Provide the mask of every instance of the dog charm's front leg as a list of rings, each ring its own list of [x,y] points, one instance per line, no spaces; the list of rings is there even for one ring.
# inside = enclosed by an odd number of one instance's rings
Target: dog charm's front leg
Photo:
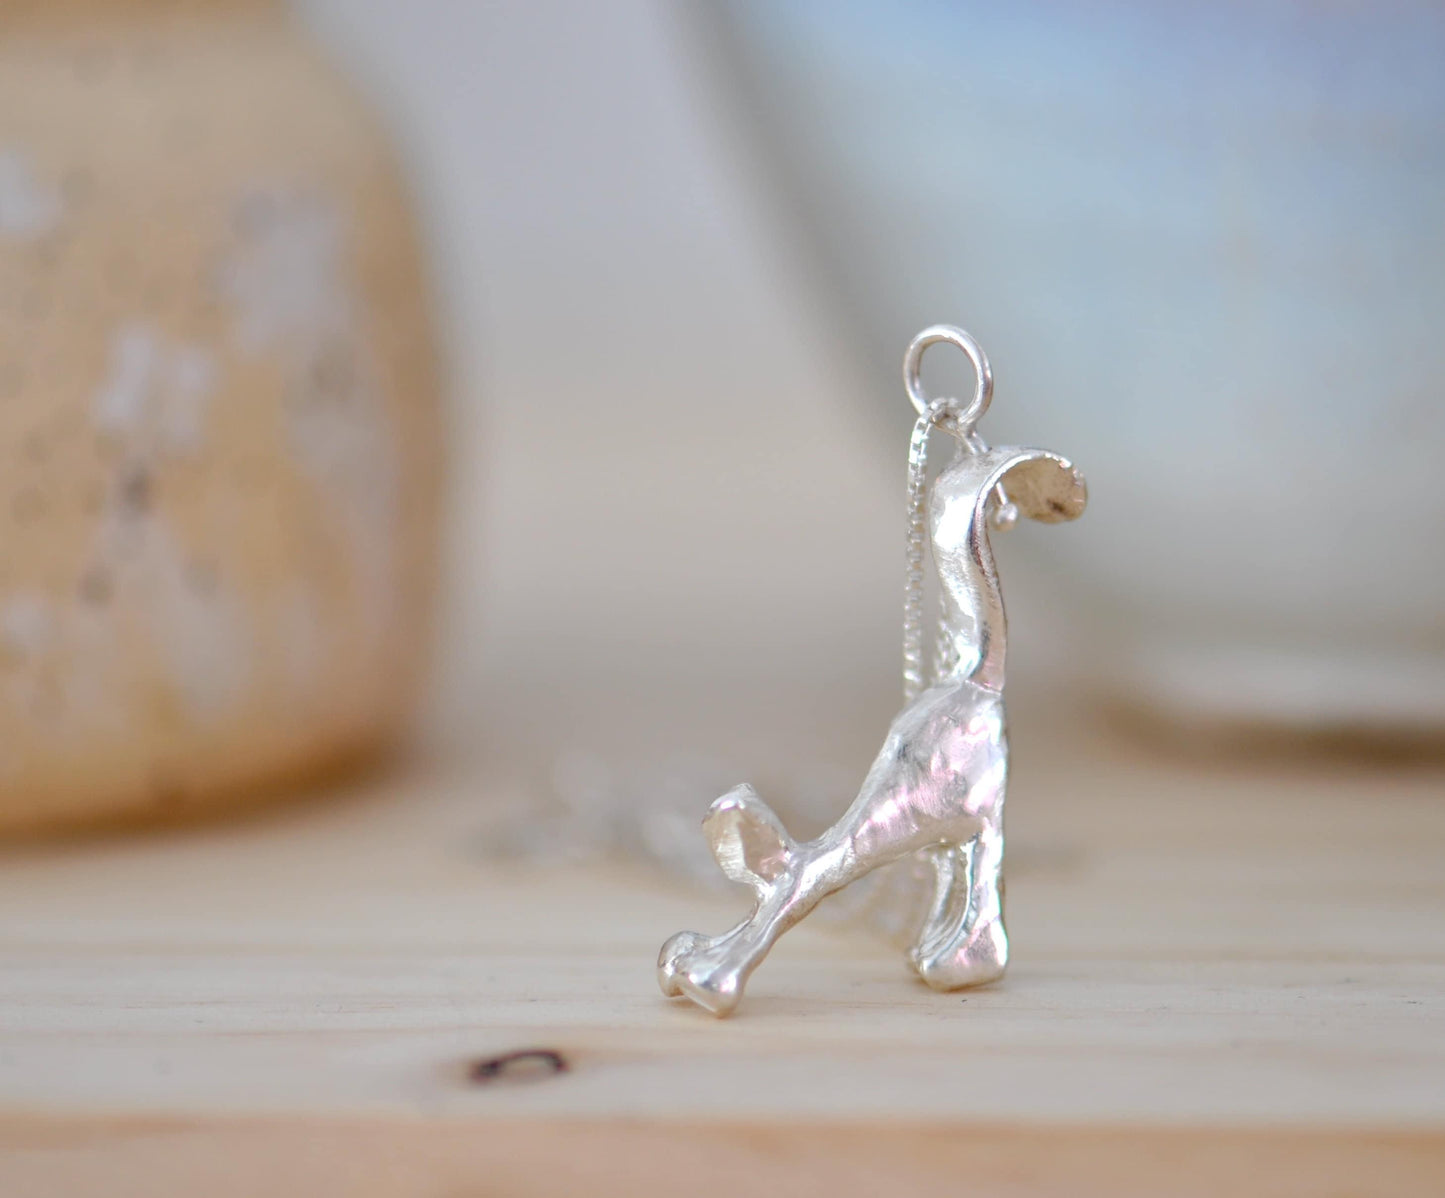
[[[684,995],[716,1015],[728,1015],[740,999],[746,980],[776,939],[821,899],[803,890],[808,854],[784,830],[778,818],[750,786],[740,785],[713,803],[704,821],[704,829],[718,863],[728,878],[753,889],[756,905],[749,918],[722,936],[708,937],[690,931],[677,934],[664,945],[658,961],[659,984],[668,996]]]

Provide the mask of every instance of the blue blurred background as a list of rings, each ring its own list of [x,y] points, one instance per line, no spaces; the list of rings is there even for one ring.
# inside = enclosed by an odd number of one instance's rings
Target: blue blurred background
[[[458,511],[482,513],[484,554],[463,516],[457,555],[497,629],[599,616],[653,643],[660,634],[818,644],[882,676],[893,644],[898,492],[908,411],[897,386],[897,357],[914,330],[939,319],[967,325],[991,351],[999,384],[989,432],[1071,453],[1092,480],[1090,519],[1064,536],[1024,529],[1004,550],[1020,667],[1180,726],[1352,729],[1438,741],[1445,717],[1445,409],[1440,400],[1445,284],[1445,15],[1432,5],[853,3],[447,5],[308,3],[302,10],[382,102],[417,173],[449,309],[466,428],[473,393],[490,405]],[[518,506],[506,496],[547,471],[595,501]],[[938,385],[969,385],[937,361]]]

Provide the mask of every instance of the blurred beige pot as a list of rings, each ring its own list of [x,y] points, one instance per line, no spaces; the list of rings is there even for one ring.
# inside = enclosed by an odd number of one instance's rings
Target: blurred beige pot
[[[212,806],[376,751],[403,727],[420,679],[435,556],[438,447],[437,404],[416,247],[398,177],[375,127],[276,6],[265,3],[11,2],[0,17],[0,444],[5,480],[0,506],[0,830]]]

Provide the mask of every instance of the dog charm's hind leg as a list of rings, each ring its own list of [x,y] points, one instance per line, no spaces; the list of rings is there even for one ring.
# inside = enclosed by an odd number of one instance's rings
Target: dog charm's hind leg
[[[957,926],[966,914],[969,890],[969,846],[951,845],[937,845],[921,852],[920,856],[927,860],[933,872],[933,894],[927,911],[920,923],[907,954],[908,963],[919,972],[921,963],[955,934]]]
[[[962,859],[959,847],[952,845],[939,845],[921,851],[919,856],[927,861],[932,871],[933,894],[928,909],[919,924],[919,930],[915,938],[915,947],[930,941],[939,935],[941,930],[949,925],[953,908],[959,900],[960,877],[960,868],[966,870],[966,859]]]
[[[1003,852],[1002,809],[990,816],[971,844],[954,852],[958,859],[954,872],[954,893],[938,921],[924,927],[908,959],[921,978],[935,989],[948,990],[987,983],[1003,976],[1008,960],[1008,943],[1003,921],[1001,890]]]

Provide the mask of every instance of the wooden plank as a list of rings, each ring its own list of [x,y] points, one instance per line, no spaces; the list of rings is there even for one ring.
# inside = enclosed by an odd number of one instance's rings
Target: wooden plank
[[[0,1144],[8,1198],[160,1198],[204,1194],[209,1198],[249,1198],[256,1194],[346,1194],[364,1198],[407,1198],[419,1194],[615,1198],[679,1191],[700,1198],[776,1193],[808,1198],[855,1194],[987,1194],[991,1198],[1210,1198],[1241,1193],[1257,1198],[1365,1195],[1382,1198],[1437,1194],[1445,1168],[1445,1137],[1437,1133],[1063,1128],[870,1124],[648,1124],[614,1120],[547,1122],[240,1120],[222,1123],[178,1119],[80,1120],[58,1123],[0,1118]]]
[[[691,892],[624,866],[544,870],[483,860],[478,793],[500,794],[495,774],[461,760],[372,781],[333,801],[205,828],[8,851],[0,883],[0,1193],[126,1193],[115,1179],[145,1178],[136,1193],[238,1192],[564,1193],[585,1168],[618,1180],[589,1182],[592,1193],[631,1193],[704,1166],[799,1192],[872,1193],[885,1172],[904,1187],[963,1177],[991,1193],[1215,1193],[1246,1178],[1252,1194],[1438,1193],[1445,1131],[1445,789],[1439,768],[1308,764],[1218,768],[1154,756],[1110,738],[1024,722],[1013,794],[1009,910],[1017,961],[1001,986],[940,996],[909,980],[895,952],[861,933],[804,925],[778,945],[735,1019],[718,1022],[656,993],[651,961],[662,938],[681,927],[721,928],[742,900]],[[474,1062],[527,1047],[558,1051],[569,1069],[521,1083],[472,1080]]]

